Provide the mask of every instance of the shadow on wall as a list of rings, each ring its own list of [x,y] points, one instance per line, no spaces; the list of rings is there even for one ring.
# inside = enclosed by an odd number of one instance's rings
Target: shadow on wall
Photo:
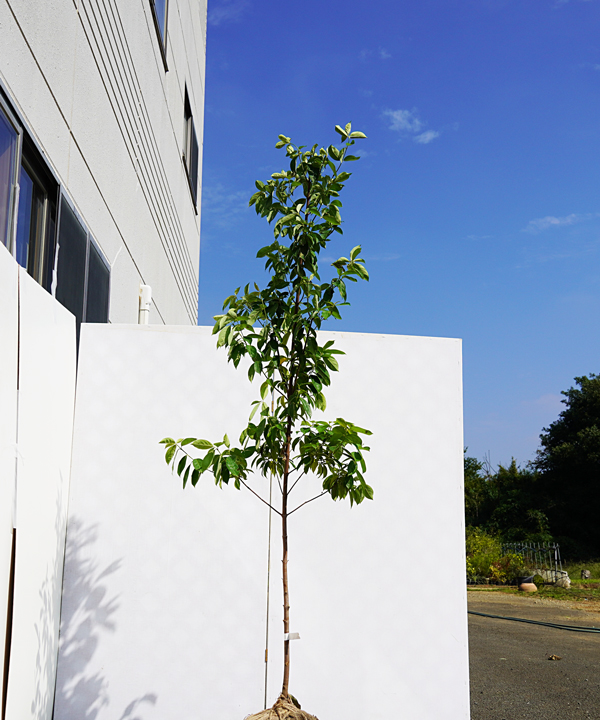
[[[121,559],[100,570],[91,558],[90,548],[97,540],[97,526],[85,527],[81,521],[73,517],[69,520],[65,569],[65,588],[69,594],[63,601],[60,634],[59,664],[54,707],[54,720],[95,720],[103,707],[109,705],[108,682],[101,672],[89,673],[87,669],[100,641],[102,632],[116,632],[115,615],[119,607],[117,597],[107,598],[107,589],[102,580],[120,569]],[[133,715],[141,704],[156,704],[157,696],[151,692],[131,701],[118,720],[142,720],[141,716]]]
[[[56,656],[56,625],[60,612],[60,603],[62,584],[64,541],[64,526],[65,522],[62,493],[56,499],[54,534],[56,541],[53,563],[48,567],[45,579],[39,591],[41,602],[39,620],[34,624],[38,642],[38,648],[36,657],[35,694],[31,707],[33,718],[49,717],[52,706],[57,657]]]

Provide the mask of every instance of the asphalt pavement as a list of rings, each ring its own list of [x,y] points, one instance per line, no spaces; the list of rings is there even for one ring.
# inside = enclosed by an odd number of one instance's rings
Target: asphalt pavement
[[[588,634],[511,621],[469,615],[471,720],[600,720],[600,634]],[[537,599],[532,596],[505,595],[493,592],[469,591],[468,596],[469,610],[491,614],[579,626],[600,628],[600,613],[583,609],[576,603]],[[561,659],[548,660],[553,655]]]

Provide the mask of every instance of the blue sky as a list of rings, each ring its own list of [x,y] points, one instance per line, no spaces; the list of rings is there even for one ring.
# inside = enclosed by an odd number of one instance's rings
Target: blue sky
[[[299,144],[335,143],[334,125],[348,123],[367,134],[343,198],[344,234],[326,254],[337,257],[361,243],[372,281],[354,286],[343,319],[329,329],[463,338],[465,439],[470,454],[481,458],[489,452],[492,464],[533,459],[542,428],[559,416],[561,392],[573,384],[573,377],[600,371],[600,47],[598,40],[600,0],[377,0],[367,3],[255,0],[209,0],[200,275],[199,323],[208,325],[234,287],[265,278],[255,251],[271,239],[271,228],[246,206],[256,179],[265,179],[284,166],[282,153],[273,147],[280,132]]]

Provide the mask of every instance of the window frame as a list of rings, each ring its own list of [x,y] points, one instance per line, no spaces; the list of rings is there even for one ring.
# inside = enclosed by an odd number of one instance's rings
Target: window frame
[[[169,0],[165,0],[164,25],[164,40],[160,27],[160,23],[156,9],[155,0],[149,0],[150,7],[160,49],[165,72],[168,72],[167,51],[168,23]]]
[[[10,229],[7,239],[9,243],[6,247],[16,262],[16,234],[18,222],[19,202],[19,192],[22,168],[36,184],[44,191],[44,234],[42,246],[36,251],[38,269],[34,274],[30,270],[29,255],[27,266],[24,270],[55,299],[58,282],[59,250],[59,239],[63,202],[67,203],[69,208],[85,233],[86,240],[82,316],[82,322],[86,322],[89,280],[89,264],[92,245],[108,273],[108,279],[106,311],[106,323],[110,322],[111,291],[112,285],[112,267],[108,259],[93,235],[87,223],[78,210],[73,199],[49,162],[46,155],[16,109],[6,87],[0,77],[0,110],[17,133],[17,149],[13,162],[9,220]]]
[[[109,322],[110,314],[110,294],[112,279],[111,265],[97,242],[91,232],[87,224],[75,206],[74,203],[61,185],[59,192],[60,194],[56,233],[57,237],[56,247],[58,251],[55,260],[55,267],[56,275],[58,272],[58,265],[60,258],[60,246],[59,239],[63,208],[63,202],[65,202],[84,231],[86,236],[85,263],[82,305],[82,323],[87,322],[87,306],[89,282],[89,270],[90,248],[93,246],[102,262],[108,271],[108,285],[107,322]],[[56,297],[56,287],[54,287],[52,294]]]
[[[60,184],[44,160],[44,156],[39,150],[29,134],[25,130],[23,137],[21,156],[19,166],[19,186],[22,186],[22,175],[23,171],[27,174],[33,184],[34,190],[43,194],[43,215],[40,232],[35,235],[34,256],[30,256],[32,228],[31,226],[28,241],[28,258],[26,270],[35,280],[48,291],[50,287],[54,250],[58,220],[58,201]],[[19,207],[17,205],[15,241],[19,230],[18,223]],[[54,233],[51,232],[52,218],[54,218]],[[21,198],[21,193],[19,193],[19,205]],[[15,243],[15,258],[17,248]]]
[[[183,148],[182,159],[194,209],[196,216],[198,213],[197,201],[198,195],[199,146],[191,105],[186,84],[184,88],[184,125]],[[193,161],[193,143],[194,139],[196,144],[196,151],[197,155],[195,168],[192,167]],[[191,177],[194,172],[196,177]]]
[[[0,86],[0,110],[5,116],[9,123],[14,129],[17,135],[17,149],[13,160],[12,175],[12,182],[10,190],[9,209],[8,208],[9,216],[7,230],[7,242],[5,246],[13,257],[16,259],[16,235],[18,208],[20,188],[20,172],[22,157],[24,127],[20,122],[3,95],[4,95]]]

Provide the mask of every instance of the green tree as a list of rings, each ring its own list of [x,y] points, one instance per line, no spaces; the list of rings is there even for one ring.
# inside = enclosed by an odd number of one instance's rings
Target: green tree
[[[478,526],[482,521],[488,502],[489,491],[486,482],[486,478],[482,472],[484,464],[475,458],[466,456],[467,449],[465,447],[464,468],[465,519],[467,526]]]
[[[501,465],[493,472],[489,464],[481,462],[474,458],[465,456],[464,469],[465,501],[465,517],[467,527],[476,527],[496,535],[504,541],[526,540],[536,542],[551,541],[548,519],[544,511],[546,503],[538,473],[531,467],[520,468],[513,458],[508,467]]]
[[[498,532],[504,541],[515,541],[524,540],[536,542],[544,542],[551,541],[548,519],[542,509],[544,505],[536,472],[529,467],[520,468],[513,457],[508,467],[500,466],[490,479],[490,509],[486,527],[493,532]]]
[[[561,544],[572,557],[596,557],[600,555],[600,523],[598,519],[598,509],[600,505],[600,375],[592,374],[575,378],[576,386],[562,392],[565,407],[556,421],[543,431],[540,437],[541,445],[534,464],[540,475],[547,506],[547,513],[554,533]]]
[[[224,301],[224,313],[215,317],[214,333],[218,335],[217,347],[226,346],[229,359],[237,368],[243,357],[249,362],[248,379],[261,378],[260,398],[254,401],[248,424],[241,434],[238,446],[231,443],[227,435],[218,442],[193,438],[177,439],[165,438],[166,458],[186,484],[196,485],[202,473],[211,472],[217,485],[230,484],[248,489],[282,518],[283,586],[284,661],[282,691],[276,704],[299,717],[311,717],[290,706],[289,681],[290,661],[289,634],[290,605],[288,583],[288,518],[308,502],[328,494],[334,500],[348,498],[351,505],[373,497],[373,491],[364,478],[365,467],[363,436],[371,433],[339,417],[331,421],[312,419],[313,411],[327,409],[323,390],[330,385],[330,373],[338,370],[336,355],[342,354],[331,340],[321,344],[317,333],[327,318],[341,319],[340,308],[347,304],[347,283],[369,279],[359,247],[332,263],[334,277],[322,282],[317,260],[334,233],[342,233],[339,194],[351,174],[342,169],[345,164],[360,159],[348,152],[357,139],[367,137],[348,126],[335,128],[342,141],[341,146],[331,145],[327,148],[297,146],[281,134],[276,146],[285,152],[290,169],[273,174],[267,182],[256,181],[257,192],[249,199],[257,214],[273,223],[275,241],[259,250],[256,257],[263,258],[271,279],[262,291],[256,284],[237,290]],[[322,481],[322,491],[309,501],[290,507],[290,495],[299,480],[311,472]],[[270,504],[251,484],[251,476],[276,477],[281,493],[280,509]],[[203,457],[194,457],[196,450],[204,451]]]

